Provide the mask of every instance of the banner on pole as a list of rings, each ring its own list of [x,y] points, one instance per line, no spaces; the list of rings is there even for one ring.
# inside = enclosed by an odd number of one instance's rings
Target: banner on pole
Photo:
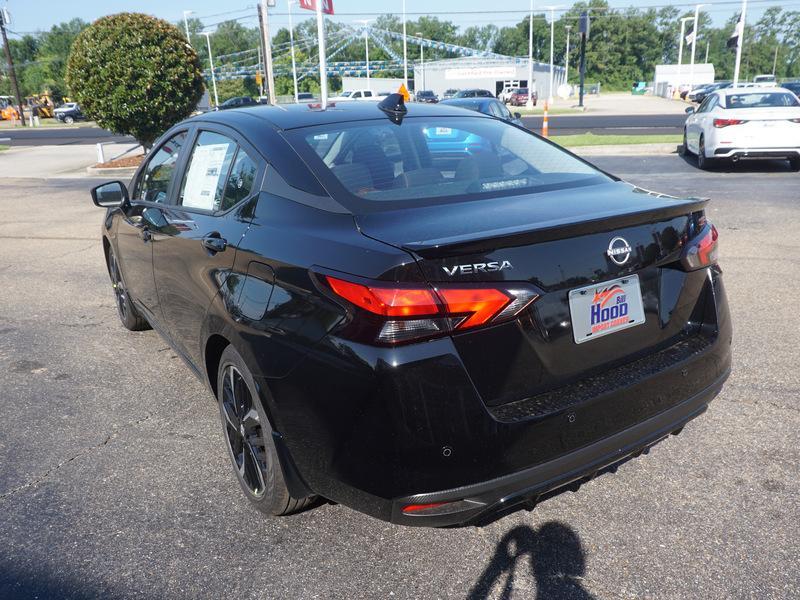
[[[317,7],[317,0],[299,0],[299,7],[307,10],[316,11]],[[334,11],[333,0],[322,0],[322,11],[324,14],[333,15]]]

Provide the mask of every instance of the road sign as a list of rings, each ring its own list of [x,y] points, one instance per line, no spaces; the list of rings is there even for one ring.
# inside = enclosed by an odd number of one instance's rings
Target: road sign
[[[589,36],[590,26],[590,19],[589,14],[586,10],[580,14],[579,20],[579,24],[578,29],[580,34],[585,34],[586,38],[590,37]]]
[[[299,4],[300,8],[309,10],[316,11],[317,7],[317,0],[299,0]],[[324,14],[333,15],[334,13],[333,0],[322,0],[322,11]]]

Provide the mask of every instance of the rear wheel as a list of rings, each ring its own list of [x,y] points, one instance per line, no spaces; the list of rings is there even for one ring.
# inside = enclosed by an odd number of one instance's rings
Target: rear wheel
[[[68,115],[64,118],[64,122],[67,124],[72,124],[74,123],[74,119],[73,117]]]
[[[706,157],[705,144],[703,135],[702,134],[699,140],[699,144],[697,156],[697,163],[699,168],[703,170],[707,170],[711,169],[715,165],[715,161]]]
[[[796,156],[789,159],[790,168],[795,171],[800,171],[800,156]]]
[[[220,359],[218,374],[217,393],[226,446],[238,481],[248,499],[260,512],[273,516],[287,515],[302,509],[312,502],[314,498],[293,498],[286,485],[272,437],[272,429],[257,395],[254,380],[242,357],[230,344],[224,351]]]
[[[133,304],[123,280],[116,257],[113,250],[109,248],[108,257],[108,270],[114,292],[117,310],[120,320],[125,328],[132,331],[140,331],[150,329],[150,324],[139,313]]]
[[[678,150],[678,154],[681,156],[686,156],[690,153],[688,149],[687,142],[687,134],[685,129],[684,128],[682,145],[680,146]]]

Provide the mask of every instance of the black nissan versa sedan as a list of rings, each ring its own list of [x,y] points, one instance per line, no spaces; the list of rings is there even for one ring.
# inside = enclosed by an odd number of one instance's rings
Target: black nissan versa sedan
[[[102,226],[103,247],[122,325],[134,331],[154,327],[217,396],[228,454],[245,495],[264,513],[278,516],[298,510],[319,496],[398,524],[440,526],[483,522],[581,483],[641,453],[700,414],[720,390],[730,371],[731,324],[717,252],[717,231],[705,214],[706,200],[674,198],[629,185],[518,126],[459,107],[404,103],[396,93],[378,103],[266,106],[204,114],[173,126],[155,145],[129,186],[111,182],[93,189],[94,203],[108,209]]]

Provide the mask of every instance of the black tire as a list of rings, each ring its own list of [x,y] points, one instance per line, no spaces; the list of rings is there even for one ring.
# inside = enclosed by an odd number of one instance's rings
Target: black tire
[[[292,497],[286,485],[273,439],[271,426],[257,394],[253,378],[243,359],[233,346],[229,344],[224,351],[220,359],[217,377],[217,395],[226,448],[237,479],[245,495],[255,508],[266,515],[283,516],[302,510],[313,501],[315,497],[299,498]]]
[[[69,125],[73,124],[74,122],[74,118],[71,116],[67,116],[64,118],[64,122]]]
[[[714,160],[706,157],[705,151],[704,136],[702,135],[700,136],[697,157],[697,164],[699,169],[705,170],[709,170],[713,168],[716,164]]]
[[[107,263],[108,270],[114,292],[118,315],[123,326],[130,331],[140,331],[147,330],[151,328],[148,322],[139,313],[132,302],[126,287],[113,250],[109,248]]]
[[[790,169],[794,171],[800,171],[800,157],[796,156],[795,157],[789,158],[789,161]]]
[[[682,145],[679,146],[678,151],[679,156],[685,157],[690,154],[687,143],[687,134],[684,128]]]

